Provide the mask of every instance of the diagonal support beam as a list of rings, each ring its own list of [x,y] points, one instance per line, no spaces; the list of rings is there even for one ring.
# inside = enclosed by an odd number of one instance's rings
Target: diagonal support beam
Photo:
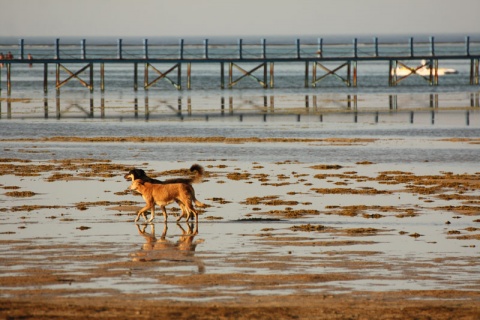
[[[56,76],[56,89],[58,90],[72,79],[77,79],[80,83],[91,91],[93,91],[93,64],[88,64],[75,73],[70,70],[62,64],[58,63],[57,65]],[[89,68],[90,74],[90,82],[87,82],[82,79],[79,75],[84,72],[87,68]],[[63,70],[70,75],[63,81],[60,81],[60,70]]]
[[[326,67],[322,64],[318,62],[314,62],[314,66],[312,72],[313,72],[312,87],[316,87],[316,84],[321,81],[330,76],[334,76],[335,77],[344,83],[349,87],[352,85],[350,77],[351,70],[351,64],[349,61],[344,63],[332,70]],[[347,78],[340,76],[337,72],[346,66],[347,69]],[[326,72],[323,76],[317,77],[317,69],[319,68]],[[356,86],[356,67],[354,64],[354,86]]]
[[[262,63],[256,67],[248,71],[242,68],[238,65],[234,63],[230,63],[229,74],[229,88],[231,88],[243,79],[247,77],[249,77],[253,79],[258,83],[264,88],[267,88],[267,63]],[[253,75],[253,73],[263,67],[264,70],[263,75],[263,80],[260,79]],[[233,80],[233,67],[234,67],[240,71],[243,75],[238,78],[235,80]]]
[[[390,85],[394,86],[413,75],[416,75],[428,82],[431,85],[438,85],[438,61],[436,60],[432,62],[423,62],[419,65],[415,67],[411,67],[400,61],[396,61],[393,65],[391,62],[390,78],[391,76]],[[398,77],[397,72],[397,65],[404,69],[408,71],[408,74]],[[425,68],[429,69],[429,75],[427,76],[420,74],[420,70]]]
[[[402,76],[401,77],[397,79],[396,84],[400,83],[400,82],[409,77],[412,75],[417,75],[425,80],[430,83],[431,81],[432,74],[432,70],[430,67],[430,77],[428,78],[418,73],[419,70],[430,64],[428,63],[423,63],[420,65],[415,67],[411,67],[399,61],[396,63],[402,67],[408,70],[409,74]]]
[[[144,89],[147,90],[152,86],[159,81],[163,79],[165,80],[172,85],[178,90],[181,90],[181,64],[176,64],[165,72],[162,72],[149,63],[145,63],[145,74]],[[168,74],[175,70],[176,68],[178,72],[177,75],[177,82],[173,81],[172,79],[168,77]],[[158,74],[159,76],[149,82],[149,70],[150,68]]]

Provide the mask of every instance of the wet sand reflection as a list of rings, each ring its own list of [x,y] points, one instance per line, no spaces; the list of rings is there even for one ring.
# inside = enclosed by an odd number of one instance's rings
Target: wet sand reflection
[[[139,234],[145,239],[145,243],[142,245],[141,249],[136,252],[131,254],[133,262],[139,262],[171,261],[177,263],[194,263],[197,267],[198,273],[205,273],[205,267],[203,261],[194,256],[197,245],[203,242],[203,240],[195,240],[195,238],[198,234],[198,224],[190,223],[186,223],[186,230],[178,223],[175,225],[180,229],[181,234],[177,241],[172,241],[167,239],[168,223],[163,223],[163,230],[161,235],[157,237],[155,229],[155,224],[150,224],[136,225]],[[147,232],[147,227],[150,226],[150,232]]]

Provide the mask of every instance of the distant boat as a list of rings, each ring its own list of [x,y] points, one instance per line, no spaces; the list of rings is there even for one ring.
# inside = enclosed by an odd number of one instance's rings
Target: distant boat
[[[420,68],[418,67],[414,67],[408,68],[404,66],[399,66],[396,68],[396,72],[397,76],[407,76],[411,74],[417,74],[421,76],[430,76],[431,71],[433,76],[434,74],[435,76],[435,70],[430,70],[431,68],[430,64],[426,63],[426,61],[422,60],[422,63]],[[450,74],[456,74],[459,72],[455,69],[451,68],[441,68],[439,67],[437,73],[438,71],[438,76],[442,76]],[[392,69],[392,73],[393,75],[393,71]]]

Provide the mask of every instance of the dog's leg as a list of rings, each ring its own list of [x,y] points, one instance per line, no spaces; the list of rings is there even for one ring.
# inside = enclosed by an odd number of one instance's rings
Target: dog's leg
[[[167,214],[166,209],[164,205],[162,205],[161,207],[160,205],[162,212],[163,210],[164,221],[167,222]]]
[[[181,213],[179,217],[176,220],[177,222],[181,220],[181,218],[185,215],[187,218],[188,216],[188,212],[185,206],[181,201],[177,199],[176,201],[178,205],[179,205],[181,209]]]
[[[146,221],[147,219],[145,213],[150,207],[148,205],[146,206],[140,210],[138,211],[137,216],[134,222],[137,222],[139,219],[141,214],[143,216]]]
[[[198,224],[198,213],[194,208],[192,211],[195,217],[195,223]]]
[[[189,208],[187,206],[186,210],[186,214],[187,212],[186,217],[186,221],[188,224],[189,219],[190,221],[191,216],[191,212]]]
[[[152,205],[151,210],[151,216],[149,220],[148,221],[148,222],[152,222],[154,220],[155,216],[155,205],[156,204]]]
[[[183,205],[182,207],[181,205],[181,213],[176,220],[178,223],[182,218],[184,216],[188,217],[188,213]]]
[[[189,204],[187,201],[186,210],[188,213],[187,217],[186,222],[188,222],[192,216],[192,212],[195,217],[197,222],[198,222],[198,216],[197,212],[193,206],[191,202]]]

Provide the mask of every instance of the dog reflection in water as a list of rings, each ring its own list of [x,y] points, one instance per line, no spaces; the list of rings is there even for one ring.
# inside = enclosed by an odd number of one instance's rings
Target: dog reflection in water
[[[145,238],[146,242],[142,245],[142,249],[131,255],[134,262],[152,262],[156,261],[187,262],[192,262],[197,265],[198,271],[200,273],[205,273],[205,268],[203,262],[194,256],[194,253],[198,244],[203,242],[204,240],[194,240],[195,236],[198,235],[198,224],[186,224],[187,230],[184,229],[180,224],[176,224],[182,233],[178,241],[171,241],[166,238],[168,228],[166,223],[164,223],[163,231],[160,237],[157,237],[155,233],[155,224],[136,225],[139,233],[141,235]],[[148,225],[150,225],[150,232],[145,231]]]

